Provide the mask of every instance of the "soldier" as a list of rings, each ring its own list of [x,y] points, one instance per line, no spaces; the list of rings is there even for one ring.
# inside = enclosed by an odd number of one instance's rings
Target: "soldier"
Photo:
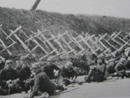
[[[5,68],[1,70],[0,77],[0,78],[2,85],[2,89],[5,89],[9,91],[8,93],[10,94],[20,92],[20,89],[17,84],[18,79],[17,81],[18,77],[18,74],[16,70],[12,68],[14,65],[13,61],[11,60],[6,60],[5,64]],[[17,86],[15,89],[14,86],[15,86],[17,85]]]
[[[107,74],[105,75],[109,76],[109,74],[111,74],[115,72],[115,69],[114,69],[117,62],[116,61],[114,58],[112,58],[108,61],[107,66],[106,72]]]
[[[22,58],[21,56],[20,60],[17,60],[17,61],[16,65],[17,63],[16,69],[18,73],[19,77],[19,84],[22,89],[22,91],[26,91],[26,92],[30,89],[29,85],[32,85],[32,81],[31,83],[32,79],[31,80],[29,79],[31,74],[31,71],[28,64],[26,62],[26,58]]]
[[[105,64],[104,58],[100,57],[97,59],[97,63],[96,67],[95,67],[91,69],[90,70],[87,77],[85,77],[85,81],[87,82],[91,82],[92,80],[92,76],[93,77],[93,81],[94,80],[98,82],[103,81],[105,78],[106,66],[106,62]]]
[[[44,71],[47,75],[49,78],[50,79],[54,79],[58,77],[58,76],[55,76],[54,74],[54,70],[56,70],[59,74],[60,75],[61,70],[60,69],[59,67],[54,64],[54,60],[52,58],[48,58],[47,61],[47,63],[43,65],[42,66],[42,71]]]
[[[124,78],[126,75],[125,71],[126,69],[124,65],[127,61],[127,59],[125,55],[123,54],[120,58],[118,62],[115,66],[115,68],[114,68],[116,72],[116,76],[120,76],[120,77]]]
[[[4,58],[0,56],[0,71],[4,68],[5,64]]]
[[[18,72],[17,74],[16,69],[15,71],[12,67],[14,64],[12,60],[6,60],[5,65],[5,67],[2,71],[1,69],[0,77],[2,81],[4,81],[13,80],[18,78]]]
[[[18,70],[20,80],[24,80],[29,79],[30,75],[31,75],[31,71],[28,64],[26,62],[26,58],[20,58],[19,65],[20,66],[22,67]]]
[[[125,66],[126,70],[130,70],[130,47],[129,47],[127,48],[126,48],[124,53],[126,56],[127,60],[124,64],[124,68]]]
[[[86,67],[86,71],[87,71],[86,73],[87,75],[90,69],[90,66],[96,63],[97,57],[94,53],[93,54],[89,48],[87,52],[86,50],[86,52],[81,59],[84,61]]]
[[[75,80],[77,76],[77,73],[74,69],[71,62],[69,61],[63,66],[62,71],[63,78],[64,77],[69,78],[73,78],[72,79],[74,78]]]
[[[0,85],[0,95],[7,95],[8,93],[9,92],[5,89],[2,89]]]
[[[33,90],[30,96],[30,98],[34,98],[32,97],[40,95],[38,96],[40,96],[45,92],[49,94],[50,95],[52,95],[55,91],[57,89],[64,90],[64,88],[60,86],[56,85],[52,82],[50,80],[46,74],[46,73],[41,71],[40,65],[37,61],[37,63],[34,63],[32,66],[32,70],[35,74],[34,80],[35,78],[34,83],[34,85]]]

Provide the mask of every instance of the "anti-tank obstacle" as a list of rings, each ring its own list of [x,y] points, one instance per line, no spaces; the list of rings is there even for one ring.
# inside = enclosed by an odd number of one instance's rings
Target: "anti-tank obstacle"
[[[16,48],[16,45],[20,46],[23,48],[22,51],[27,51],[22,55],[25,57],[33,56],[34,57],[38,57],[39,60],[43,60],[50,56],[54,58],[57,57],[61,57],[63,58],[65,56],[71,57],[72,54],[76,57],[80,55],[83,55],[86,51],[86,49],[90,49],[93,53],[99,56],[99,55],[104,54],[112,54],[120,48],[121,48],[127,45],[128,46],[130,45],[129,43],[129,39],[130,33],[116,32],[115,31],[112,35],[108,35],[107,33],[103,35],[98,38],[94,35],[90,35],[87,33],[82,33],[82,34],[75,37],[72,35],[67,31],[66,31],[63,33],[59,33],[56,35],[55,35],[50,31],[45,28],[40,29],[42,30],[37,30],[37,32],[30,31],[30,34],[27,35],[23,30],[22,32],[22,26],[20,26],[14,30],[9,30],[10,32],[9,34],[5,32],[2,28],[2,24],[0,27],[0,33],[1,31],[3,35],[0,39],[0,45],[2,49],[0,50],[0,54],[1,54],[6,51],[7,52],[9,56],[14,55],[14,54],[11,49],[12,48]],[[4,41],[4,39],[8,41],[9,41],[7,46],[7,42]],[[4,37],[6,38],[1,38]],[[21,37],[20,35],[21,33]],[[18,50],[14,50],[16,51]],[[49,35],[46,35],[47,34]]]

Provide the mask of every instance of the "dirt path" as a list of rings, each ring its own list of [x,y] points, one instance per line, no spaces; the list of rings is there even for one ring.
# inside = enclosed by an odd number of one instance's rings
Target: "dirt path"
[[[70,87],[69,86],[68,91],[66,91],[60,94],[49,97],[52,98],[86,98],[99,97],[97,98],[103,97],[101,98],[108,97],[106,98],[110,97],[119,98],[117,97],[124,98],[130,98],[130,78],[126,79],[128,78],[124,79],[120,79],[112,81],[107,81],[99,83],[94,82],[90,83],[84,83],[81,85],[75,84],[74,86],[76,87]],[[25,98],[25,94],[14,94],[16,95],[12,95],[9,97],[1,97],[4,98]]]
[[[97,98],[104,97],[102,98],[107,97],[112,97],[116,98],[121,97],[123,98],[126,97],[130,98],[130,79],[121,79],[117,80],[109,81],[98,83],[83,83],[85,84],[78,86],[78,85],[76,86],[80,88],[79,89],[73,90],[67,93],[63,93],[58,96],[54,96],[50,98],[82,98],[99,97]]]

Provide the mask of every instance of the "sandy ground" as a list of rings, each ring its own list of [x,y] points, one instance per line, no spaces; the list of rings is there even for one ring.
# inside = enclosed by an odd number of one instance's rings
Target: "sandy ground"
[[[54,96],[51,98],[84,98],[99,97],[97,98],[103,97],[101,98],[107,97],[107,98],[109,97],[116,98],[120,97],[125,98],[125,97],[130,98],[130,77],[129,79],[125,79],[111,80],[103,82],[98,83],[96,82],[89,83],[85,83],[81,85],[76,85],[76,87],[80,87],[79,88],[66,93],[63,93],[58,96]]]
[[[121,97],[119,98],[130,98],[130,78],[124,78],[126,79],[111,80],[103,82],[97,83],[98,82],[84,83],[81,85],[75,84],[74,87],[71,86],[67,88],[69,89],[57,95],[52,96],[49,98],[92,98],[96,97],[100,98],[100,97],[104,98],[106,97],[117,98]],[[9,96],[11,97],[6,96],[8,97],[0,97],[1,98],[26,98],[25,96],[27,95],[23,94],[16,94],[14,95]]]

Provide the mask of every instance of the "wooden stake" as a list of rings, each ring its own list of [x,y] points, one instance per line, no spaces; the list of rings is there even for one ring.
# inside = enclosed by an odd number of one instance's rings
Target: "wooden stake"
[[[56,54],[60,54],[59,53],[55,47],[49,42],[51,41],[48,41],[46,37],[41,33],[41,35],[49,45],[53,50],[56,50]],[[40,33],[39,29],[38,32]]]
[[[37,44],[25,57],[27,57],[39,47]]]
[[[67,46],[70,50],[71,51],[73,51],[76,56],[77,54],[73,48],[72,50],[72,47],[63,39],[62,39]]]
[[[30,50],[24,42],[14,33],[12,32],[14,31],[10,30],[18,41],[20,42],[24,49],[28,51],[29,53],[30,51]],[[16,31],[16,30],[15,29],[15,31]]]
[[[4,35],[5,34],[7,36],[8,36],[6,32],[1,28],[0,29]],[[16,42],[10,37],[9,39],[13,42]]]
[[[36,39],[32,39],[33,42],[37,44],[35,45],[37,45],[47,54],[49,53],[38,43]]]
[[[54,50],[52,51],[46,55],[42,57],[39,59],[40,61],[47,57],[56,51]]]
[[[91,47],[81,35],[80,36],[81,40],[90,48],[93,53],[95,53],[95,52]]]
[[[33,39],[41,34],[41,32],[38,33],[38,34],[34,36],[30,36],[30,38],[25,41],[25,43],[31,41],[29,40],[33,40]]]
[[[110,46],[113,47],[116,51],[117,48],[110,43],[108,42],[103,38],[106,43]]]
[[[5,51],[6,49],[8,53],[11,57],[12,53],[11,52],[2,40],[0,38],[0,41],[4,48]],[[3,52],[3,51],[4,50],[0,51]]]
[[[10,35],[5,38],[8,39],[9,38],[22,28],[22,26],[18,26],[20,27],[16,28],[16,30],[12,32],[11,33]]]

